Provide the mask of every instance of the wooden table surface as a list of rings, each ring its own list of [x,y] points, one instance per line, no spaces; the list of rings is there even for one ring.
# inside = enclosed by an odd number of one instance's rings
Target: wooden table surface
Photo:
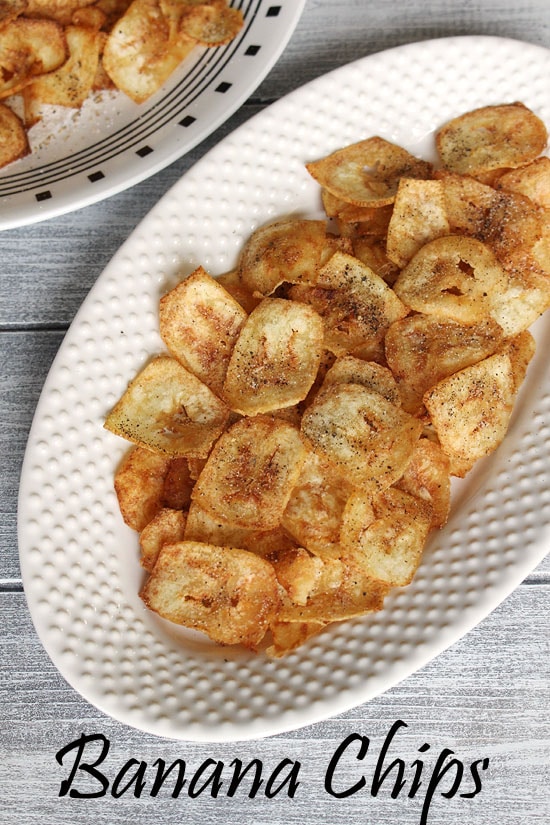
[[[550,48],[550,6],[547,0],[408,0],[309,0],[288,46],[271,72],[241,109],[197,148],[148,180],[104,202],[44,222],[3,232],[0,237],[0,362],[2,389],[0,397],[0,623],[0,823],[30,825],[149,823],[287,823],[414,823],[478,825],[518,825],[550,822],[550,673],[549,654],[550,563],[548,558],[479,626],[417,673],[379,697],[351,711],[298,731],[252,742],[209,745],[165,740],[133,730],[103,715],[69,687],[48,658],[37,637],[26,606],[19,567],[16,528],[18,482],[28,430],[47,371],[78,308],[113,254],[160,197],[209,149],[250,116],[302,84],[354,59],[405,43],[450,35],[488,34],[513,38]],[[150,766],[159,758],[167,764],[185,759],[189,778],[209,759],[229,765],[234,760],[262,760],[266,780],[285,758],[299,766],[299,785],[292,794],[288,786],[270,798],[261,790],[254,799],[242,791],[229,798],[224,790],[214,799],[208,789],[192,799],[185,790],[175,799],[167,791],[151,798],[148,788],[137,798],[132,788],[118,797],[112,794],[114,779],[129,759]],[[111,746],[101,769],[111,785],[104,796],[84,800],[60,795],[69,768],[56,762],[56,754],[83,734],[104,736]],[[376,757],[399,720],[398,751],[409,782],[421,758],[432,767],[423,774],[423,788],[411,799],[404,792],[392,799],[390,779],[375,796],[370,784]],[[422,812],[435,758],[449,748],[468,771],[475,760],[490,759],[480,790],[473,798],[439,792],[452,786],[450,777]],[[332,795],[324,784],[330,756],[352,734],[370,738],[369,762],[356,760],[356,748],[340,766],[337,788],[354,790],[343,798]],[[80,791],[100,788],[98,781],[80,774]]]

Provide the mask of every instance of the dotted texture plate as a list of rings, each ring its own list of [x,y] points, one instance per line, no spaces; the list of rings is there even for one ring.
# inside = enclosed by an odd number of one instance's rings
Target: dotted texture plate
[[[235,111],[257,87],[278,59],[296,26],[306,0],[232,0],[231,5],[243,12],[244,24],[238,36],[226,46],[212,49],[197,47],[159,91],[143,104],[137,105],[120,92],[102,92],[88,99],[80,110],[49,106],[43,120],[29,131],[32,154],[0,170],[0,229],[33,223],[97,202],[140,182],[177,159],[209,135]]]
[[[282,661],[211,645],[205,638],[167,623],[145,610],[137,595],[142,581],[136,535],[122,524],[113,490],[113,473],[128,444],[102,429],[104,417],[134,375],[162,346],[158,333],[158,297],[201,262],[214,275],[233,266],[241,245],[255,227],[282,214],[321,216],[319,191],[304,169],[304,162],[374,133],[430,156],[434,130],[452,116],[483,104],[522,100],[550,124],[550,51],[500,38],[461,37],[412,44],[359,60],[305,86],[246,123],[214,149],[169,191],[129,238],[100,277],[71,326],[44,387],[29,438],[20,487],[19,518],[20,558],[26,595],[38,634],[63,676],[94,705],[127,724],[170,738],[206,741],[243,740],[287,731],[334,715],[379,694],[419,668],[485,617],[544,558],[549,540],[550,387],[546,361],[550,332],[548,319],[538,320],[535,331],[539,348],[529,370],[505,444],[454,489],[452,517],[445,528],[433,536],[413,584],[389,597],[381,614],[336,625]]]

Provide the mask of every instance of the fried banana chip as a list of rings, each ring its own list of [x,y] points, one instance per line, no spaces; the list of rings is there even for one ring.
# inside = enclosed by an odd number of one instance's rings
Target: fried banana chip
[[[366,575],[377,581],[392,587],[401,587],[410,583],[419,565],[432,522],[432,508],[428,502],[395,488],[390,488],[373,499],[362,490],[358,490],[348,501],[343,518],[341,539],[344,559],[348,559]]]
[[[315,449],[335,464],[340,474],[356,485],[366,485],[381,489],[395,482],[403,473],[422,430],[422,423],[408,414],[379,394],[357,384],[339,384],[327,387],[319,393],[302,417],[302,431]]]
[[[497,353],[444,379],[424,395],[424,402],[442,448],[450,458],[450,474],[463,477],[477,461],[493,452],[501,443],[508,428],[516,392],[515,376],[510,357],[507,353]]]
[[[243,15],[241,10],[229,7],[224,3],[202,3],[198,4],[182,4],[187,6],[180,17],[178,29],[181,34],[191,38],[198,44],[209,47],[220,46],[234,39],[243,26]],[[166,8],[172,6],[182,6],[181,0],[161,0],[161,4],[166,14]]]
[[[385,338],[385,351],[387,362],[398,385],[405,410],[413,415],[422,409],[424,393],[442,379],[493,354],[502,343],[504,336],[502,328],[491,318],[472,324],[464,324],[430,315],[416,314],[395,322],[389,329]]]
[[[475,323],[491,315],[492,303],[496,297],[506,292],[508,278],[490,248],[477,239],[463,236],[447,236],[431,241],[423,246],[400,273],[394,285],[395,292],[406,305],[415,311],[465,323]]]
[[[450,461],[438,443],[424,437],[417,442],[411,458],[402,477],[396,482],[395,487],[430,503],[432,515],[431,528],[440,528],[446,523],[449,515],[451,502]]]
[[[246,415],[269,412],[294,405],[305,398],[309,392],[317,374],[323,350],[323,323],[316,311],[308,305],[283,299],[265,298],[252,313],[242,327],[231,354],[223,387],[223,396],[233,411]]]
[[[134,0],[125,13],[114,25],[106,42],[103,53],[103,67],[116,86],[136,103],[142,103],[158,90],[182,61],[192,50],[196,44],[194,40],[175,31],[168,18],[163,14],[159,0]]]
[[[527,197],[533,202],[546,209],[550,209],[550,157],[543,156],[526,165],[503,174],[499,179],[496,188],[500,190],[505,190],[519,193]]]
[[[221,394],[227,368],[233,347],[247,315],[244,310],[224,288],[200,266],[188,277],[161,298],[159,313],[160,335],[171,354],[217,394]]]
[[[311,552],[324,557],[338,557],[340,550],[339,544],[342,515],[348,497],[352,488],[342,480],[331,462],[311,450],[306,459],[282,516],[281,523],[286,530],[298,543]]]
[[[26,12],[28,4],[28,0],[0,0],[0,28],[3,28],[13,20]]]
[[[389,259],[402,269],[426,242],[451,233],[446,211],[442,182],[438,180],[401,179],[399,184],[387,233],[386,252]]]
[[[501,168],[515,168],[531,161],[540,155],[546,145],[548,137],[545,125],[533,112],[521,103],[513,103],[479,108],[453,119],[440,129],[436,136],[436,146],[444,166],[448,169],[463,175],[473,176]]]
[[[350,355],[337,358],[326,374],[322,386],[326,387],[336,383],[351,383],[361,385],[381,395],[394,405],[401,406],[401,397],[398,385],[390,369],[375,362],[367,361]]]
[[[202,458],[206,456],[215,440],[221,434],[229,414],[227,407],[217,398],[207,386],[174,359],[167,356],[158,356],[146,366],[130,384],[122,397],[107,417],[104,426],[112,432],[128,440],[170,457],[187,456]]]
[[[27,0],[27,8],[25,12],[25,17],[40,19],[48,19],[56,21],[62,26],[69,25],[72,21],[73,16],[75,12],[94,3],[94,0]]]
[[[317,271],[337,247],[336,241],[327,235],[325,221],[287,219],[268,224],[257,229],[246,242],[241,252],[238,265],[239,276],[244,287],[253,293],[257,292],[265,296],[270,295],[283,283],[315,282]]]
[[[270,530],[258,530],[227,523],[212,515],[201,507],[197,501],[193,501],[188,513],[184,539],[203,542],[220,546],[229,546],[244,549],[264,557],[296,547],[296,543],[282,528],[278,526]]]
[[[353,256],[339,251],[319,270],[317,284],[311,287],[303,285],[290,288],[290,298],[311,304],[323,319],[325,347],[339,357],[360,346],[374,345],[382,340],[391,323],[408,314],[408,309],[389,286],[365,264]]]
[[[0,103],[0,168],[29,154],[30,148],[25,128],[19,117],[8,107]]]
[[[255,650],[276,617],[280,601],[277,581],[272,565],[255,554],[241,549],[184,541],[162,547],[152,572],[140,594],[147,607],[169,621],[203,632],[216,642],[225,645],[239,644]]]
[[[65,35],[69,52],[67,60],[55,70],[36,78],[23,89],[23,95],[25,110],[25,121],[28,127],[41,118],[41,105],[46,104],[64,106],[74,108],[80,108],[92,90],[98,67],[101,38],[98,31],[87,26],[77,25],[65,26]]]
[[[311,638],[319,633],[324,626],[316,622],[285,622],[275,621],[270,628],[272,636],[272,642],[266,650],[266,655],[270,658],[281,658],[304,644]]]
[[[308,600],[317,595],[329,593],[341,587],[344,579],[345,570],[342,562],[337,558],[315,556],[303,548],[295,548],[274,554],[270,560],[273,565],[278,581],[295,604],[300,605],[306,605]]]
[[[183,540],[187,516],[183,511],[166,508],[162,508],[143,529],[140,534],[140,563],[143,568],[149,571],[153,569],[161,549],[166,544],[172,544]]]
[[[164,505],[164,483],[170,462],[169,458],[139,447],[135,447],[128,451],[115,474],[114,485],[121,514],[125,523],[133,529],[139,532],[148,524]]]
[[[53,71],[63,64],[69,52],[63,28],[53,20],[33,20],[22,17],[18,17],[0,30],[0,100],[20,91],[37,76]]]
[[[431,165],[415,157],[403,148],[380,137],[372,137],[340,149],[322,159],[306,164],[306,169],[318,183],[332,194],[343,201],[360,207],[383,206],[393,203],[399,181],[402,177],[415,178],[431,178]]]
[[[265,416],[257,416],[239,420],[221,436],[213,448],[193,490],[192,500],[196,502],[212,516],[232,525],[259,530],[268,530],[278,526],[306,457],[306,447],[298,430],[290,424],[282,420]]]

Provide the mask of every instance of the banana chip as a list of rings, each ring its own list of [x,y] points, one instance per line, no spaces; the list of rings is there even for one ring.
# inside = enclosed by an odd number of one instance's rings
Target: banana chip
[[[162,547],[166,544],[172,544],[183,540],[187,516],[182,510],[163,508],[150,520],[140,533],[140,563],[145,570],[152,571]]]
[[[480,108],[462,115],[452,120],[439,130],[436,136],[436,145],[444,166],[448,169],[463,175],[474,175],[498,169],[516,168],[535,159],[545,148],[548,136],[544,123],[530,110],[521,103],[514,103]]]
[[[37,76],[53,71],[63,64],[68,54],[67,44],[63,28],[53,20],[33,20],[19,16],[0,30],[0,99],[13,95],[20,91]]]
[[[0,134],[2,137],[0,144],[0,168],[30,153],[30,148],[25,128],[21,120],[13,111],[3,104],[0,103]]]
[[[223,396],[233,411],[246,415],[254,415],[293,406],[306,397],[312,387],[320,364],[323,348],[323,327],[321,319],[312,307],[293,301],[266,297],[250,315],[244,324],[234,345],[223,387]]]
[[[260,530],[268,530],[278,526],[306,457],[306,448],[298,430],[283,420],[263,416],[241,419],[226,431],[216,443],[194,487],[192,499],[215,518],[232,525]]]
[[[431,165],[415,157],[404,149],[380,137],[372,137],[338,150],[322,159],[306,164],[307,170],[317,182],[329,192],[346,203],[361,207],[384,206],[393,203],[400,179],[404,177],[413,178],[431,178]]]
[[[254,554],[239,548],[222,547],[196,542],[184,541],[162,547],[152,572],[140,594],[147,607],[172,622],[205,632],[215,641],[221,644],[239,644],[254,650],[263,638],[279,607],[279,594],[277,580],[272,565]]]
[[[170,457],[186,456],[199,458],[206,457],[212,445],[222,432],[228,417],[229,410],[212,392],[208,387],[175,360],[166,356],[159,356],[149,363],[133,381],[106,419],[105,427],[112,432],[140,445]]]

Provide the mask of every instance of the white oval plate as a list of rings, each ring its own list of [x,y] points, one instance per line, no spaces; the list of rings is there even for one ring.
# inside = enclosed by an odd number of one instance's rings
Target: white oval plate
[[[196,48],[161,89],[144,104],[137,105],[120,92],[102,92],[88,99],[80,110],[50,106],[42,122],[31,129],[29,136],[33,153],[0,171],[0,230],[33,223],[86,206],[115,194],[151,176],[190,150],[222,124],[256,89],[280,56],[297,25],[306,0],[233,0],[231,5],[242,10],[244,25],[237,37],[225,46],[213,49]]]
[[[159,619],[144,608],[137,595],[142,581],[136,535],[122,523],[113,489],[113,473],[128,444],[102,429],[104,417],[140,367],[162,347],[157,330],[158,296],[201,262],[214,275],[230,269],[244,240],[256,226],[284,214],[321,216],[318,188],[304,169],[304,162],[345,144],[376,133],[429,156],[435,128],[454,115],[483,104],[522,100],[550,124],[550,51],[507,39],[460,37],[408,45],[357,61],[302,87],[248,122],[217,146],[168,192],[121,248],[96,283],[69,330],[45,384],[31,430],[22,473],[19,504],[20,557],[25,591],[38,634],[59,671],[88,701],[124,723],[169,738],[205,741],[242,740],[288,731],[349,709],[388,689],[429,661],[485,617],[541,560],[549,547],[550,501],[547,473],[550,456],[550,387],[546,365],[550,331],[546,318],[536,323],[539,352],[532,363],[506,440],[500,449],[454,489],[453,514],[447,526],[433,537],[413,584],[391,596],[380,614],[334,626],[279,662],[231,648],[219,649],[202,637]]]

